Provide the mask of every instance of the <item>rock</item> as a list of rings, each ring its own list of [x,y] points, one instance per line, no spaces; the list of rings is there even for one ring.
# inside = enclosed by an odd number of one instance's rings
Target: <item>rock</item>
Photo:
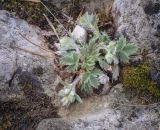
[[[160,89],[160,54],[154,53],[150,53],[152,54],[149,54],[146,56],[147,58],[150,62],[152,66],[152,68],[150,72],[150,77],[153,81],[157,83],[157,84]]]
[[[142,48],[147,50],[151,49],[155,50],[159,50],[160,44],[159,30],[160,20],[160,1],[158,0],[135,0],[134,2],[131,0],[115,0],[114,3],[113,12],[114,16],[114,20],[116,24],[117,28],[117,36],[122,35],[123,35],[128,38],[130,42],[132,42],[136,44]]]
[[[42,120],[39,124],[36,130],[53,130],[57,129],[72,130],[144,130],[148,129],[157,130],[160,128],[160,122],[159,115],[160,111],[159,107],[160,105],[159,103],[154,105],[145,106],[135,105],[131,105],[130,102],[125,96],[123,92],[122,84],[117,84],[119,85],[114,86],[109,95],[98,97],[95,96],[87,99],[83,99],[83,104],[74,104],[69,108],[66,109],[62,107],[59,113],[62,117],[63,118],[57,119],[53,118],[47,119]],[[62,125],[60,124],[64,124],[64,126]]]
[[[150,62],[152,66],[151,79],[156,82],[157,82],[158,86],[160,85],[159,82],[160,60],[159,55],[160,57],[160,0],[134,0],[134,3],[133,0],[115,0],[114,3],[113,11],[115,24],[116,24],[117,28],[116,36],[124,35],[129,41],[134,43],[138,45],[141,50],[143,50],[143,52],[146,56],[145,57],[141,55],[137,56],[133,59],[131,60],[133,65],[136,65],[141,63],[145,58],[146,62]],[[138,57],[142,57],[143,58],[138,58]]]
[[[38,126],[37,130],[70,130],[70,126],[66,120],[58,119],[54,119],[54,122],[52,122],[52,119],[46,119],[48,120],[43,120],[43,123],[40,124],[43,126]]]
[[[151,79],[156,82],[157,82],[159,89],[160,87],[160,71],[156,71],[154,70],[152,71],[151,72]]]
[[[24,87],[31,86],[34,91],[45,94],[54,99],[56,93],[54,89],[56,85],[54,84],[56,79],[56,74],[54,68],[54,55],[48,48],[47,44],[44,39],[41,35],[39,28],[28,24],[28,23],[23,20],[16,18],[6,11],[1,10],[0,13],[0,101],[21,100],[25,98],[24,91]]]
[[[78,25],[74,28],[74,29],[72,33],[73,38],[77,40],[78,42],[82,43],[86,43],[87,39],[87,31],[82,27]]]

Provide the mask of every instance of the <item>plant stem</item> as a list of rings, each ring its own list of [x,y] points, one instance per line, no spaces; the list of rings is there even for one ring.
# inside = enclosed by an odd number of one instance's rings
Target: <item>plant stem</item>
[[[79,76],[75,78],[76,79],[72,82],[71,86],[72,84],[72,89],[75,89],[76,86],[79,82],[81,78],[80,79],[80,74]]]

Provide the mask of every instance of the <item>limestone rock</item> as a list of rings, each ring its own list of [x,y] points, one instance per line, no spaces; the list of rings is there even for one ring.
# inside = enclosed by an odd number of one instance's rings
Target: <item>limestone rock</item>
[[[24,98],[23,88],[25,85],[32,86],[32,88],[39,92],[47,94],[49,96],[54,98],[55,94],[56,94],[54,89],[55,85],[54,83],[56,79],[56,74],[54,68],[54,57],[53,53],[49,50],[47,44],[44,39],[41,35],[40,30],[39,28],[28,24],[28,23],[23,20],[16,18],[6,11],[1,10],[0,13],[0,101],[20,100]]]

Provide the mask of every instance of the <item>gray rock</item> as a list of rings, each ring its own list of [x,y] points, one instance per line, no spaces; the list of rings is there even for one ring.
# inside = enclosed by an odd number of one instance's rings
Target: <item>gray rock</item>
[[[150,53],[152,54],[149,54],[146,56],[147,58],[150,62],[152,66],[152,68],[150,72],[150,76],[153,81],[157,83],[157,84],[160,89],[160,52],[159,54],[155,53]]]
[[[30,86],[37,91],[44,93],[51,97],[54,97],[56,93],[54,89],[55,89],[55,85],[56,75],[54,68],[54,57],[53,53],[49,50],[47,44],[44,39],[41,35],[40,30],[39,28],[28,24],[28,23],[23,20],[16,18],[6,11],[1,10],[0,13],[0,101],[4,101],[17,100],[25,98],[23,91],[24,86],[26,85]],[[31,42],[35,43],[37,45],[33,45]],[[26,39],[30,39],[31,43],[30,41]]]
[[[57,128],[57,124],[59,129],[68,130],[158,130],[160,127],[160,120],[159,118],[160,114],[160,110],[159,108],[160,104],[156,104],[148,106],[135,105],[131,105],[130,103],[125,96],[123,92],[123,89],[121,84],[119,84],[112,89],[109,95],[98,97],[92,97],[88,99],[84,99],[84,100],[83,104],[75,104],[69,108],[66,109],[62,107],[59,114],[63,117],[59,119],[50,118],[52,119],[45,119],[40,122],[36,130],[54,130]]]
[[[140,48],[141,49],[146,51],[144,52],[149,54],[144,58],[152,64],[151,79],[157,82],[158,86],[160,86],[160,81],[159,83],[160,75],[159,77],[160,69],[160,57],[159,59],[160,53],[160,0],[115,0],[113,9],[114,19],[115,22],[117,27],[117,31],[116,35],[118,36],[123,35],[131,42],[137,44]],[[137,60],[139,63],[144,59],[136,60],[140,58],[137,57],[133,59],[132,60],[133,65],[137,64]]]
[[[132,42],[139,45],[140,47],[144,49],[148,49],[159,50],[160,44],[159,28],[160,24],[160,0],[115,0],[113,9],[114,11],[114,20],[117,26],[117,35],[123,35],[129,39]]]
[[[72,37],[78,41],[78,42],[82,43],[86,43],[87,39],[87,31],[82,27],[78,25],[77,24],[72,33]]]

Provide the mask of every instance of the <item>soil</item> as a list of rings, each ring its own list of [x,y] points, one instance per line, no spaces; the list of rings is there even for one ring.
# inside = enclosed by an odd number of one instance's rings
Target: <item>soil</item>
[[[34,130],[37,126],[37,125],[42,119],[47,118],[57,118],[59,117],[57,113],[57,111],[58,109],[51,104],[51,99],[47,96],[43,94],[38,94],[30,89],[26,90],[25,90],[24,94],[25,92],[26,99],[23,100],[25,101],[16,101],[4,102],[0,102],[0,111],[2,119],[1,117],[0,121],[0,130]]]

